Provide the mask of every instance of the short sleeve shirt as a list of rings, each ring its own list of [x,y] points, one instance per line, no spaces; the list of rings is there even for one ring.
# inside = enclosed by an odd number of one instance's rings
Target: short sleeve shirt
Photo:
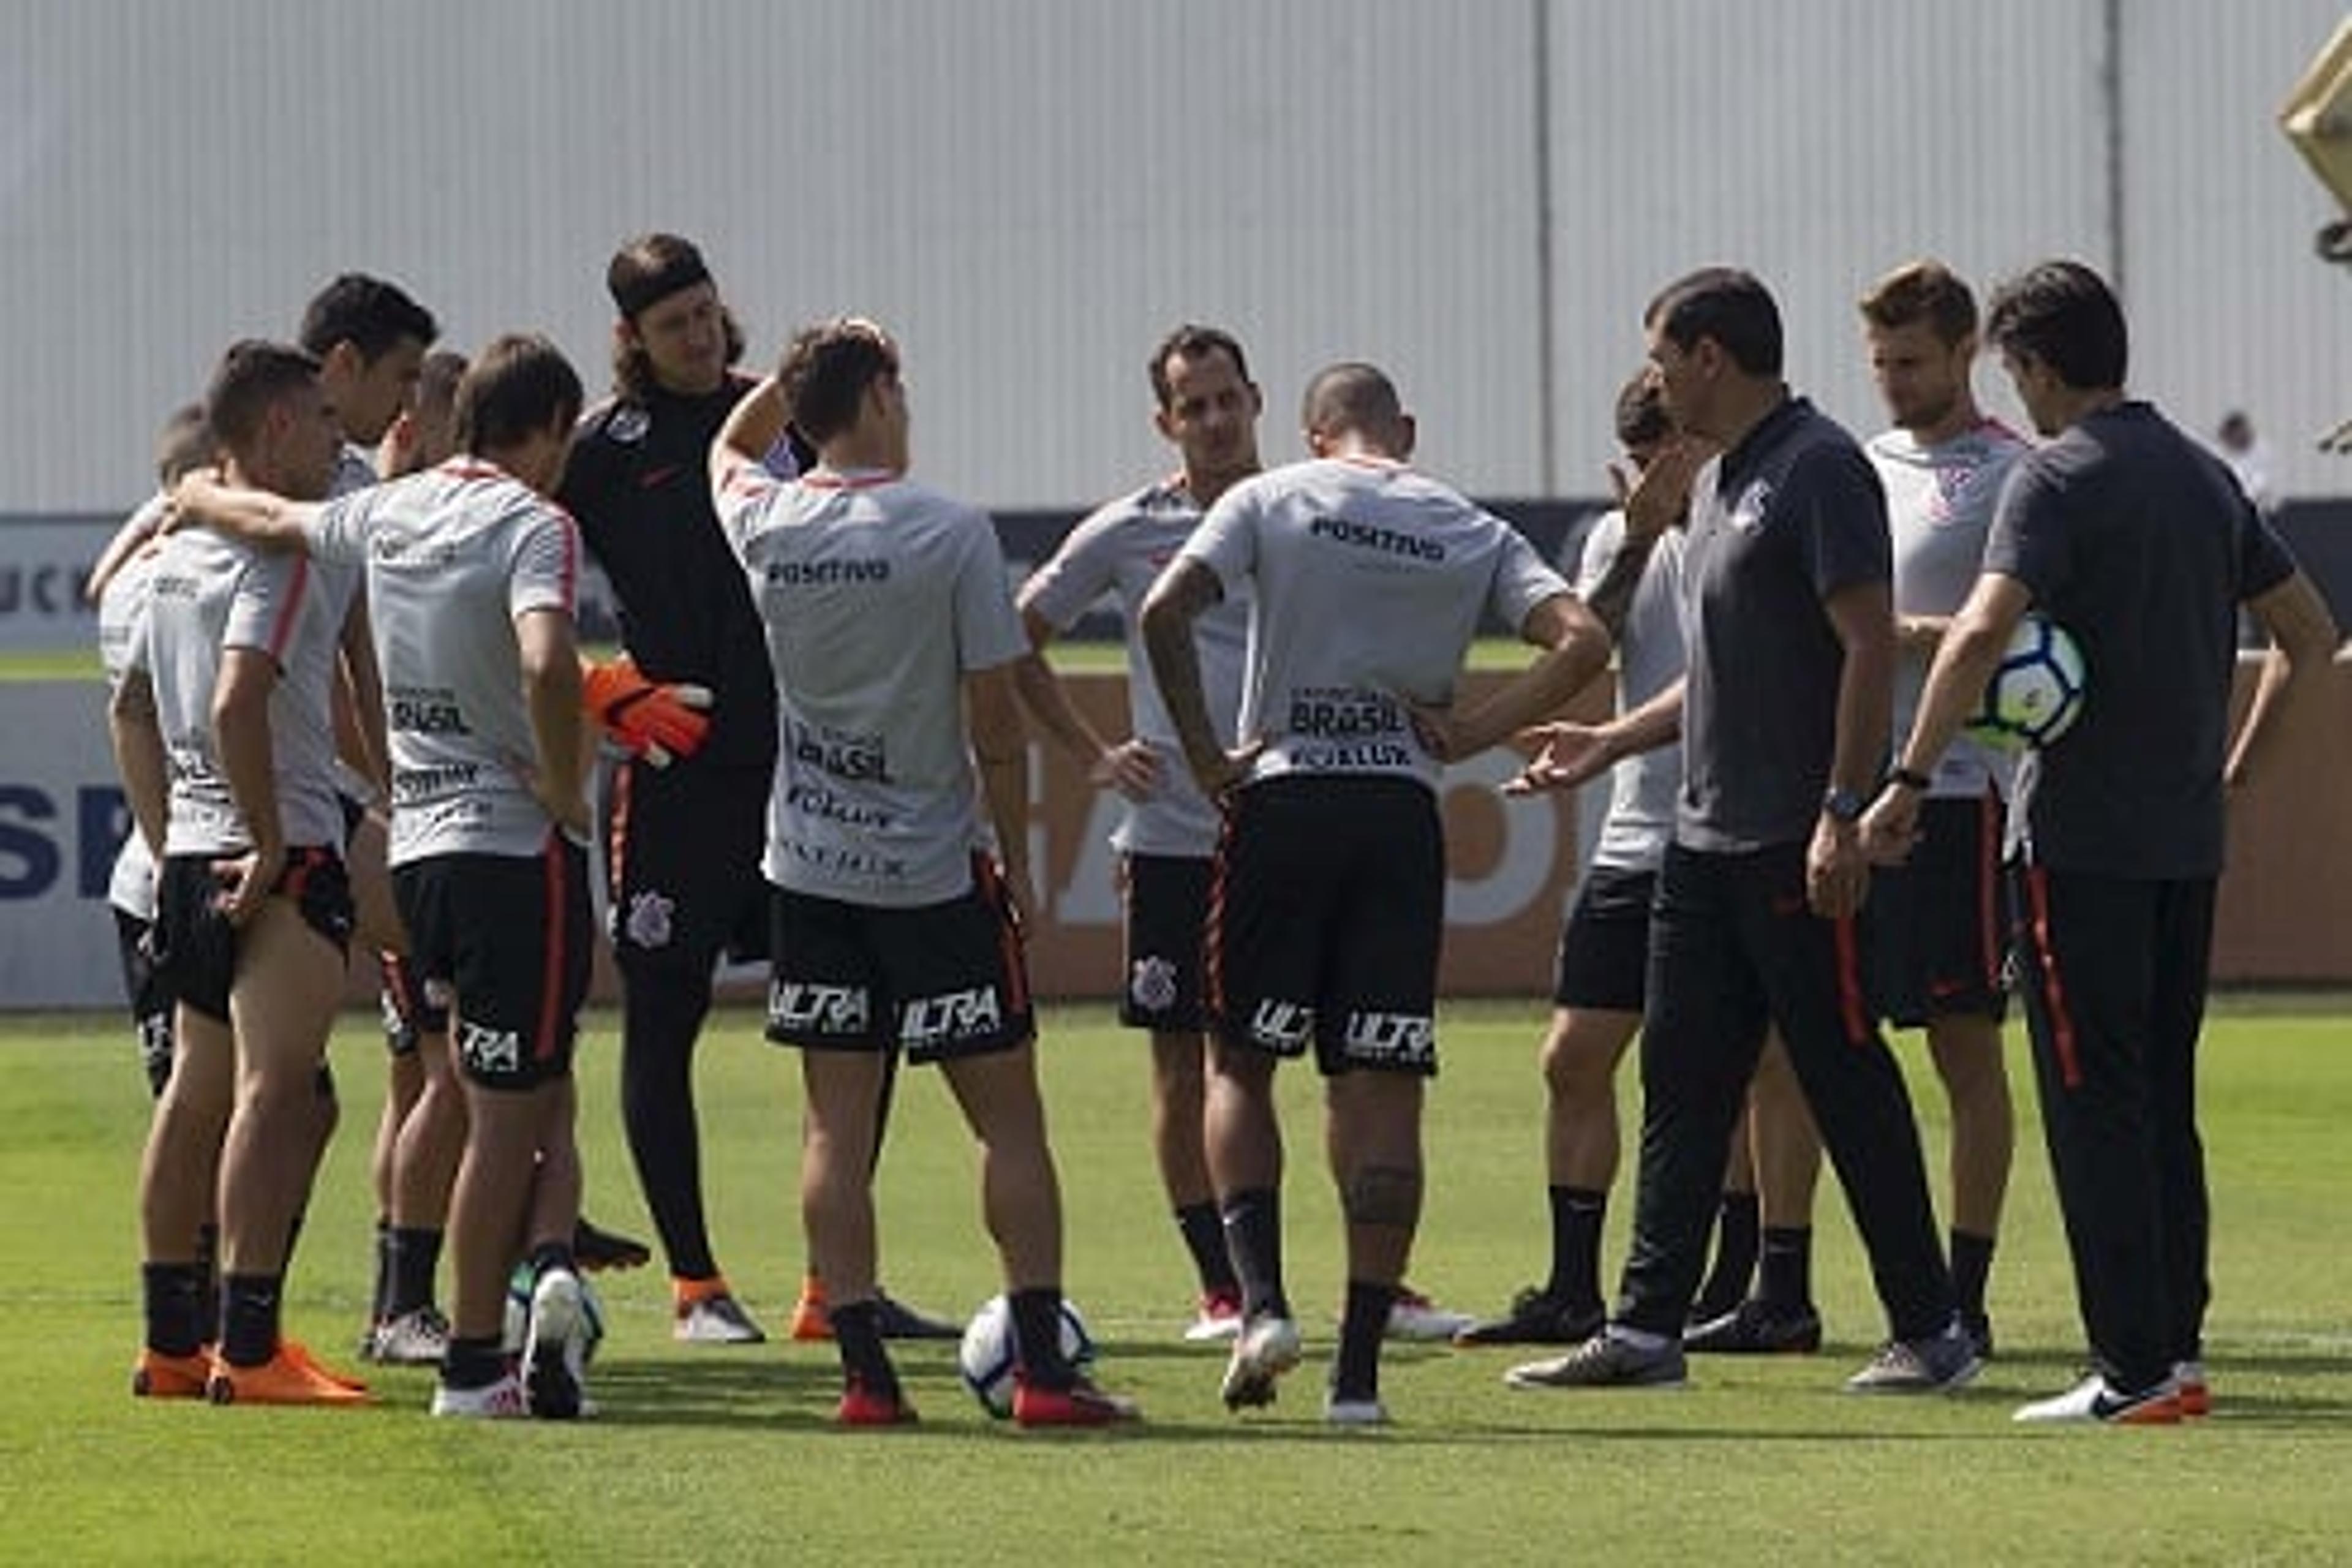
[[[109,693],[119,689],[136,655],[135,643],[143,637],[148,588],[161,544],[156,541],[133,552],[113,574],[101,594],[98,607],[99,648]],[[143,836],[134,827],[126,837],[117,855],[109,879],[108,901],[111,906],[143,921],[155,916],[155,867]],[[165,509],[165,498],[159,494],[142,505],[126,527],[146,534]]]
[[[780,743],[763,872],[776,887],[870,907],[915,907],[950,900],[971,889],[972,852],[989,843],[962,708],[962,677],[1011,663],[1028,652],[992,523],[986,514],[891,474],[815,471],[794,481],[740,468],[715,498],[720,524],[741,563],[763,623],[777,695]]]
[[[1848,433],[1802,398],[1790,398],[1752,428],[1737,447],[1706,463],[1695,480],[1685,559],[1683,624],[1688,664],[1684,725],[1684,781],[1676,824],[1677,843],[1709,852],[1740,852],[1805,840],[1818,817],[1832,763],[1843,649],[1825,610],[1825,601],[1849,586],[1890,580],[1891,549],[1883,490],[1870,464]]]
[[[564,511],[492,464],[464,458],[331,501],[309,525],[305,542],[320,559],[364,563],[385,700],[394,788],[388,858],[394,867],[458,852],[529,858],[543,849],[551,823],[526,781],[538,758],[522,680],[516,618],[537,610],[574,614],[580,552],[577,532]]]
[[[1407,777],[1434,790],[1442,767],[1420,744],[1407,718],[1406,700],[1439,707],[1451,701],[1465,654],[1486,613],[1517,628],[1537,605],[1568,588],[1516,529],[1441,483],[1397,463],[1346,457],[1296,464],[1241,481],[1221,497],[1180,554],[1212,570],[1229,596],[1247,587],[1254,597],[1238,736],[1260,744],[1251,780],[1286,774],[1369,774]]]
[[[148,586],[145,630],[127,662],[149,672],[171,773],[166,854],[215,854],[249,848],[253,836],[230,790],[214,732],[213,706],[226,649],[263,653],[274,662],[278,677],[268,703],[271,762],[281,840],[289,846],[341,846],[345,828],[335,786],[331,699],[340,635],[359,577],[352,569],[314,563],[298,553],[264,552],[203,528],[174,533],[157,555]]]
[[[1214,852],[1222,818],[1191,777],[1150,665],[1140,633],[1139,608],[1151,585],[1195,530],[1202,515],[1179,477],[1113,501],[1083,519],[1023,590],[1026,605],[1059,632],[1066,631],[1106,592],[1116,595],[1125,626],[1130,731],[1151,746],[1161,761],[1157,785],[1145,801],[1129,801],[1111,842],[1123,852],[1204,858]],[[1237,722],[1249,613],[1247,591],[1223,599],[1194,621],[1193,632],[1211,721],[1221,741],[1230,744]]]
[[[1622,712],[1641,706],[1682,678],[1685,668],[1678,605],[1685,535],[1679,527],[1666,530],[1652,547],[1617,638],[1618,710]],[[1591,858],[1595,866],[1627,871],[1655,870],[1672,837],[1681,773],[1680,746],[1667,744],[1623,760],[1612,768],[1611,800]],[[1604,579],[1623,539],[1625,521],[1622,512],[1612,510],[1586,531],[1576,585],[1577,594],[1588,599]]]
[[[2030,754],[2020,776],[2012,832],[2031,858],[2058,869],[2122,878],[2179,879],[2218,876],[2225,837],[2221,773],[2236,655],[2236,605],[2284,582],[2295,569],[2286,547],[2246,500],[2227,468],[2146,403],[2131,400],[2092,414],[2019,461],[2001,495],[1983,564],[2022,584],[2040,611],[2072,633],[2085,656],[2087,698],[2081,719],[2053,746]]]

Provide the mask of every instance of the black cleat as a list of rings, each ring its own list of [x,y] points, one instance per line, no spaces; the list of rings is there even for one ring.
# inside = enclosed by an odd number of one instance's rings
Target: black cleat
[[[1579,1344],[1600,1331],[1605,1323],[1605,1309],[1596,1300],[1585,1306],[1542,1289],[1529,1288],[1516,1293],[1507,1312],[1496,1318],[1475,1321],[1454,1335],[1453,1343],[1463,1346],[1517,1344]]]
[[[651,1252],[646,1245],[631,1238],[601,1229],[583,1215],[576,1221],[572,1247],[574,1260],[581,1269],[593,1272],[608,1269],[625,1270],[646,1266],[651,1259]]]
[[[1682,1347],[1692,1353],[1758,1354],[1809,1354],[1818,1352],[1822,1343],[1822,1322],[1817,1310],[1809,1303],[1790,1307],[1750,1298],[1723,1315],[1685,1332]]]

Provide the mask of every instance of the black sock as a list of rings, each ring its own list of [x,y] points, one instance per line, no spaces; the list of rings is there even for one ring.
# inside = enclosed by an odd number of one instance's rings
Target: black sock
[[[394,1284],[396,1266],[393,1226],[388,1217],[379,1216],[375,1224],[374,1237],[375,1269],[371,1310],[371,1322],[381,1323],[394,1314],[394,1302],[397,1294]]]
[[[464,1338],[453,1336],[448,1342],[440,1372],[441,1383],[453,1389],[469,1390],[487,1387],[495,1383],[507,1372],[507,1358],[499,1337]]]
[[[219,1271],[219,1233],[216,1224],[207,1223],[199,1226],[196,1248],[197,1289],[196,1309],[200,1337],[208,1341],[216,1336],[221,1316],[221,1284]]]
[[[438,1228],[394,1227],[389,1231],[390,1279],[379,1315],[386,1320],[431,1306],[434,1300],[435,1278],[445,1233]]]
[[[226,1275],[223,1281],[224,1308],[221,1345],[222,1357],[233,1366],[248,1368],[262,1365],[278,1352],[283,1274]]]
[[[142,1268],[146,1347],[162,1354],[184,1357],[195,1353],[211,1327],[200,1312],[204,1294],[200,1264],[149,1263]]]
[[[1748,1294],[1759,1258],[1759,1206],[1753,1191],[1725,1191],[1719,1207],[1715,1260],[1694,1309],[1694,1317],[1703,1321],[1733,1310]]]
[[[1034,1288],[1012,1291],[1009,1302],[1015,1340],[1015,1352],[1022,1377],[1032,1387],[1066,1390],[1075,1384],[1077,1375],[1061,1349],[1062,1295],[1058,1288]]]
[[[1204,1201],[1176,1208],[1175,1218],[1198,1274],[1202,1294],[1237,1289],[1238,1282],[1228,1249],[1223,1223],[1213,1202]]]
[[[1985,1316],[1985,1297],[1990,1264],[1995,1247],[1995,1238],[1953,1228],[1949,1233],[1950,1261],[1958,1306],[1964,1316],[1973,1319]]]
[[[889,1400],[900,1397],[899,1384],[880,1334],[877,1302],[871,1298],[853,1304],[832,1306],[829,1316],[844,1373],[861,1383],[872,1394]]]
[[[1601,1235],[1608,1195],[1603,1192],[1555,1184],[1548,1188],[1551,1224],[1552,1260],[1546,1293],[1581,1308],[1599,1303],[1598,1272]]]
[[[1759,1300],[1777,1306],[1793,1308],[1810,1305],[1810,1227],[1788,1226],[1767,1226],[1762,1232],[1757,1295]]]
[[[1275,1188],[1261,1188],[1234,1193],[1221,1204],[1221,1217],[1230,1259],[1243,1289],[1245,1315],[1292,1316],[1282,1279],[1279,1194]]]
[[[570,1238],[542,1242],[530,1248],[528,1260],[534,1281],[552,1269],[577,1272]]]
[[[1377,1400],[1380,1354],[1390,1313],[1398,1293],[1396,1287],[1350,1279],[1347,1287],[1339,1352],[1332,1374],[1331,1392],[1335,1399],[1369,1401]]]

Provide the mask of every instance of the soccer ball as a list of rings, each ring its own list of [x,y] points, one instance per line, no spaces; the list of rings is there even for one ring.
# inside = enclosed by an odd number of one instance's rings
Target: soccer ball
[[[529,1261],[518,1264],[510,1275],[505,1302],[502,1349],[508,1354],[520,1354],[527,1336],[535,1277]],[[586,1274],[579,1275],[585,1329],[582,1364],[592,1363],[605,1332],[605,1313],[602,1301]]]
[[[1003,1419],[1011,1415],[1017,1352],[1008,1298],[1000,1293],[983,1303],[967,1324],[959,1350],[959,1368],[964,1384],[991,1415]],[[1065,1297],[1060,1309],[1060,1345],[1065,1357],[1081,1369],[1093,1362],[1097,1353],[1096,1343],[1078,1309]]]
[[[2038,614],[2029,613],[2019,622],[1967,728],[1972,736],[2004,750],[2049,746],[2062,737],[2080,718],[2085,700],[2087,668],[2080,647],[2065,628]]]

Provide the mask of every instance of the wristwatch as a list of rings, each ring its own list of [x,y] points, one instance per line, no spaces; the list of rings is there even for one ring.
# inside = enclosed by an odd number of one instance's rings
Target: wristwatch
[[[1822,808],[1824,814],[1839,823],[1851,825],[1857,822],[1864,814],[1867,804],[1860,794],[1849,788],[1832,787],[1824,795]]]

